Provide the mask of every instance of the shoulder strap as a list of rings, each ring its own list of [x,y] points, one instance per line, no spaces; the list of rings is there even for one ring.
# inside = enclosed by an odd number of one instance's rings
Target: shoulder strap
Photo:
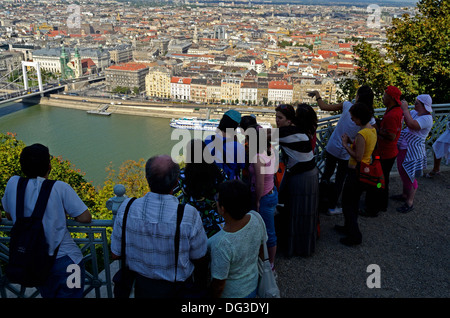
[[[126,257],[125,255],[126,243],[126,230],[127,218],[130,206],[134,201],[137,198],[135,197],[134,197],[129,200],[125,209],[124,215],[123,218],[122,229],[121,248],[121,257],[123,261],[123,265],[125,265],[125,261]]]
[[[265,229],[265,224],[263,219],[262,218],[259,213],[253,210],[252,210],[248,212],[256,217],[263,226]],[[267,245],[265,241],[262,245],[263,245],[264,255],[264,261],[269,259]]]
[[[54,184],[55,184],[56,180],[50,180],[46,179],[42,184],[38,197],[37,201],[34,208],[32,216],[38,219],[42,219],[44,215],[48,201],[51,192]]]
[[[16,219],[24,217],[24,206],[25,190],[29,180],[30,179],[26,178],[20,177],[18,181],[17,187],[16,200]]]
[[[177,220],[175,237],[174,241],[175,249],[175,283],[176,281],[177,274],[178,260],[179,253],[180,233],[180,225],[183,218],[184,212],[185,204],[179,204],[177,210]]]

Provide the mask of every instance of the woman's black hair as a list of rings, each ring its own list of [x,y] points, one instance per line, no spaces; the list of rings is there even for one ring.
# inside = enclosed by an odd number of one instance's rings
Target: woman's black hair
[[[309,105],[304,103],[298,105],[296,111],[296,125],[302,133],[308,135],[311,139],[316,132],[318,125],[318,120],[315,110]]]
[[[249,186],[240,180],[235,179],[233,180],[226,181],[219,185],[218,190],[218,204],[226,209],[226,211],[232,218],[236,220],[240,220],[250,211],[251,207],[251,194]]]
[[[370,86],[366,85],[362,85],[357,91],[358,98],[358,102],[366,104],[368,106],[373,108],[374,99],[374,95],[373,91]]]
[[[296,118],[295,114],[295,110],[293,106],[289,104],[283,104],[276,107],[275,111],[278,112],[282,113],[288,120],[290,120],[295,123]]]
[[[213,163],[208,163],[205,161],[203,156],[206,146],[205,142],[199,139],[193,139],[187,144],[186,165],[184,170],[185,176],[185,191],[187,195],[193,197],[194,199],[198,199],[202,197],[214,195],[216,184],[221,181],[221,176],[219,168]],[[201,158],[201,160],[196,160],[196,158]]]
[[[241,119],[240,126],[244,131],[248,129],[248,128],[257,124],[257,120],[256,119],[254,116],[246,115],[248,116],[243,116]]]
[[[373,108],[363,103],[359,102],[356,102],[349,110],[349,111],[353,117],[355,117],[359,119],[361,123],[361,125],[366,125],[372,118],[374,114],[374,112]]]
[[[263,128],[259,125],[254,125],[247,128],[246,132],[246,136],[249,136],[249,150],[256,150],[256,153],[249,154],[251,158],[252,155],[264,153],[262,151],[266,151],[267,155],[271,156],[271,130]],[[253,135],[253,130],[256,139],[251,138],[250,135]],[[261,141],[262,138],[265,141]]]

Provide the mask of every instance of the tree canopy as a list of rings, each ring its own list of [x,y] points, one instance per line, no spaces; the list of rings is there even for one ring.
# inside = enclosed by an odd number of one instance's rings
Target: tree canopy
[[[450,27],[450,5],[448,0],[420,0],[417,5],[417,13],[414,17],[405,14],[400,18],[394,19],[391,26],[387,31],[387,41],[383,48],[387,51],[385,55],[363,40],[353,48],[356,57],[355,62],[359,68],[355,73],[355,77],[345,79],[342,84],[344,95],[349,98],[353,97],[357,87],[364,84],[370,85],[373,89],[379,104],[385,88],[390,85],[394,85],[400,88],[405,98],[409,103],[413,103],[416,96],[420,94],[431,94],[434,104],[443,103],[450,103]]]

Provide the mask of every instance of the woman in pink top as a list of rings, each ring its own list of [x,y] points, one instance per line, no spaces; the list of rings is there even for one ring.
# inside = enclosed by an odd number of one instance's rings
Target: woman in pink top
[[[268,239],[267,243],[269,259],[274,271],[274,261],[277,245],[277,238],[275,230],[274,214],[278,203],[278,194],[274,182],[274,175],[278,167],[278,163],[270,142],[270,131],[264,129],[259,126],[249,128],[248,136],[255,136],[254,131],[256,134],[256,138],[249,138],[249,148],[250,164],[249,169],[251,184],[253,209],[259,212],[265,223],[267,231]],[[261,139],[266,141],[260,142]]]

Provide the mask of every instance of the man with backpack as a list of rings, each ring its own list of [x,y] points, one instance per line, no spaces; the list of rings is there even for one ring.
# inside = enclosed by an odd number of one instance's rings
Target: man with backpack
[[[87,207],[78,196],[73,188],[65,182],[48,180],[48,176],[51,170],[50,154],[46,146],[39,144],[34,144],[24,148],[20,156],[20,163],[22,171],[26,177],[13,176],[8,181],[2,203],[8,219],[13,221],[13,227],[11,231],[10,253],[6,276],[11,283],[17,283],[27,287],[37,287],[43,298],[83,298],[84,282],[84,267],[83,256],[79,248],[71,237],[66,225],[66,214],[79,222],[86,223],[91,223],[91,215]],[[67,280],[71,274],[80,272],[79,284],[68,284]],[[79,266],[79,271],[72,270],[75,266]]]

